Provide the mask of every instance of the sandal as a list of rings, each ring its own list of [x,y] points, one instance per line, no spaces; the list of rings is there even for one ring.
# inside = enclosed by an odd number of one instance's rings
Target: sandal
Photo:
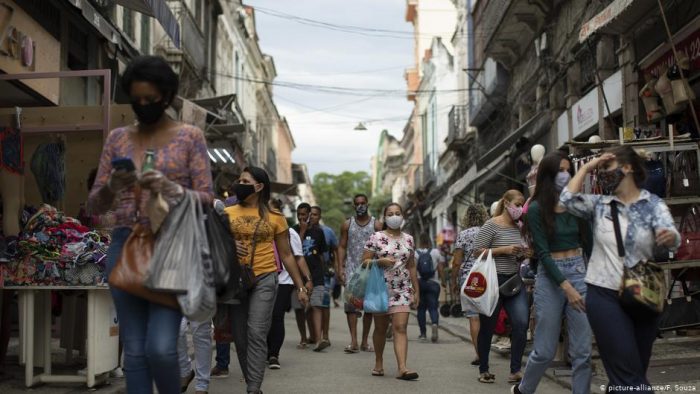
[[[359,353],[360,350],[357,348],[352,347],[352,345],[349,345],[344,348],[344,352],[347,354],[352,354]]]
[[[360,346],[360,350],[364,352],[374,352],[374,350],[372,346],[370,345]]]
[[[508,383],[518,383],[522,381],[523,377],[523,372],[521,371],[519,371],[515,373],[510,375],[508,379]]]
[[[478,379],[480,383],[486,383],[490,384],[495,383],[495,375],[485,372],[486,373],[481,373]]]
[[[395,378],[401,380],[410,381],[417,380],[419,376],[418,373],[409,371],[405,371]]]
[[[308,348],[308,344],[305,342],[301,342],[297,345],[297,349],[302,350],[306,349]]]
[[[379,370],[373,369],[371,373],[373,375],[371,376],[375,376],[379,377],[384,376],[384,370]]]

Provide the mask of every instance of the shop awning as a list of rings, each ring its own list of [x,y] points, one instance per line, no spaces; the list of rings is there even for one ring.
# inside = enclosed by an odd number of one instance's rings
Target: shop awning
[[[225,148],[212,148],[208,150],[208,154],[212,163],[217,164],[235,164],[235,160],[232,154]]]
[[[645,0],[615,0],[602,11],[582,26],[579,33],[579,42],[583,42],[593,34],[597,32],[601,32],[609,34],[621,34],[630,30],[642,18],[648,15],[650,11],[658,6],[657,1]]]
[[[178,21],[171,11],[165,0],[116,0],[116,3],[125,7],[155,18],[159,22],[173,42],[176,48],[180,48],[180,30]]]
[[[293,184],[282,183],[276,182],[271,182],[271,186],[270,191],[273,193],[281,194],[291,196],[296,196],[298,193],[297,189],[297,185]]]

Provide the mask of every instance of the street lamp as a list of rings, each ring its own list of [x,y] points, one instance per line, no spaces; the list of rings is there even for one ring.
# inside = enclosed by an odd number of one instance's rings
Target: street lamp
[[[359,131],[366,131],[367,129],[363,123],[364,122],[359,122],[357,126],[354,129],[354,130]]]

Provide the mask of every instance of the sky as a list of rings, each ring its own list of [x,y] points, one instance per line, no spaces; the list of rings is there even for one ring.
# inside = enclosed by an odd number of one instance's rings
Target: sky
[[[339,173],[346,171],[369,171],[371,158],[376,151],[381,130],[386,129],[399,139],[413,107],[406,97],[405,69],[410,67],[413,59],[412,25],[405,21],[406,0],[303,0],[299,1],[279,0],[244,0],[244,4],[256,7],[257,32],[262,51],[273,57],[278,75],[275,81],[352,88],[360,91],[327,94],[310,90],[275,86],[273,92],[275,102],[281,115],[287,118],[296,144],[293,159],[295,163],[307,163],[311,177],[320,172]],[[401,33],[371,31],[363,29],[357,34],[300,23],[294,16],[337,25],[350,25],[370,29],[381,29],[405,32]],[[354,131],[357,122],[364,122],[368,131]],[[392,93],[363,91],[362,89],[396,90]]]

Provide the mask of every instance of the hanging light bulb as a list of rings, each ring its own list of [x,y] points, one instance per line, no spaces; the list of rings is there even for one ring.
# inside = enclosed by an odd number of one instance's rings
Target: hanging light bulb
[[[357,126],[354,129],[354,130],[359,131],[363,131],[368,130],[362,122],[359,122]]]

